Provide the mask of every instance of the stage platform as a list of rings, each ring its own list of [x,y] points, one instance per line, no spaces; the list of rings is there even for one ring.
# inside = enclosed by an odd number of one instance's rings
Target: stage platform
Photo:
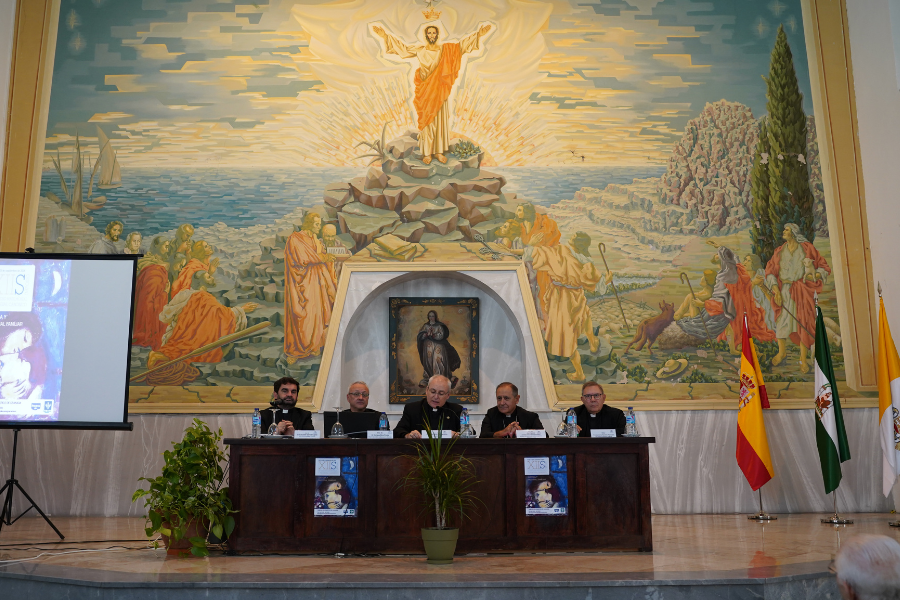
[[[168,557],[164,550],[147,549],[140,518],[58,518],[53,520],[68,539],[60,543],[42,519],[26,518],[0,531],[0,597],[21,599],[84,598],[176,599],[197,597],[230,599],[247,598],[326,598],[330,599],[445,598],[536,599],[665,598],[840,598],[828,567],[841,542],[858,533],[878,533],[900,538],[900,530],[888,527],[895,514],[854,514],[855,525],[837,527],[820,524],[820,514],[794,514],[766,524],[748,521],[745,515],[653,516],[654,552],[506,554],[459,555],[451,566],[429,566],[422,556],[334,556],[302,555],[228,556],[219,551],[206,559]],[[42,552],[58,554],[24,562],[9,562],[36,556]]]

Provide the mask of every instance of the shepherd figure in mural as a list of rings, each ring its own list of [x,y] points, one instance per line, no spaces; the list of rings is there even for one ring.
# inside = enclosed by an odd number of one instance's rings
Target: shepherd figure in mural
[[[809,373],[808,352],[814,341],[809,332],[814,332],[816,318],[814,293],[821,293],[825,281],[831,270],[825,259],[800,231],[799,225],[787,222],[783,234],[784,244],[775,250],[765,269],[767,286],[772,292],[776,315],[775,332],[779,350],[772,362],[773,366],[780,364],[786,356],[786,339],[800,346],[800,372]]]
[[[301,231],[292,233],[285,246],[285,297],[284,352],[286,362],[291,365],[298,360],[319,355],[324,344],[335,298],[337,284],[334,263],[334,255],[327,253],[327,249],[318,236],[322,230],[322,218],[314,213],[307,213],[302,222]]]
[[[418,386],[423,388],[427,386],[430,378],[435,375],[444,375],[451,383],[451,389],[458,384],[458,378],[452,375],[453,371],[460,368],[461,362],[458,352],[449,342],[449,328],[439,320],[436,311],[430,310],[427,315],[428,320],[422,327],[417,335],[417,347],[423,369],[423,377]]]
[[[438,43],[441,30],[435,25],[429,25],[424,29],[425,43],[408,45],[376,24],[371,30],[385,42],[385,53],[405,58],[417,58],[420,66],[415,73],[415,92],[414,103],[418,120],[419,136],[418,140],[423,162],[429,165],[435,157],[440,163],[447,163],[445,153],[449,150],[450,132],[448,99],[460,71],[462,55],[480,49],[480,39],[491,30],[491,24],[484,24],[476,31],[455,42]]]

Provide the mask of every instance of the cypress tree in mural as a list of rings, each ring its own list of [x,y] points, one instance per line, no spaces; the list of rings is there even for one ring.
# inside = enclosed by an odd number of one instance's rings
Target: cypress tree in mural
[[[765,266],[772,255],[776,246],[769,214],[769,177],[768,172],[771,155],[768,138],[767,117],[762,117],[759,121],[759,137],[756,149],[751,180],[752,214],[755,221],[750,230],[752,248],[752,252],[760,257]]]
[[[813,198],[809,185],[809,174],[805,159],[806,153],[807,124],[793,62],[792,55],[783,26],[779,26],[775,45],[771,57],[769,76],[765,79],[767,84],[768,140],[770,154],[768,163],[769,193],[768,212],[776,247],[781,244],[781,234],[786,223],[795,222],[803,234],[811,243],[815,236],[813,208]]]

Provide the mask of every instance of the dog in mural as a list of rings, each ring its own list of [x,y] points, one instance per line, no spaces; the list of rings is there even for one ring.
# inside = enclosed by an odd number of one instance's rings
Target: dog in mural
[[[652,355],[652,345],[663,330],[674,321],[674,303],[668,303],[664,300],[659,303],[661,311],[659,315],[643,320],[639,325],[635,336],[627,346],[623,354],[627,354],[633,345],[637,344],[635,348],[639,351],[647,344],[647,351]]]

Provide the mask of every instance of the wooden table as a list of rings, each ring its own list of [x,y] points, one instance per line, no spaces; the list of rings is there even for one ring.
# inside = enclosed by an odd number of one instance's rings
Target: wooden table
[[[236,510],[236,528],[228,543],[237,552],[343,553],[422,553],[421,526],[433,526],[434,515],[423,513],[420,493],[397,485],[412,466],[415,440],[276,440],[226,439],[231,451],[229,493]],[[454,448],[474,461],[478,481],[474,491],[484,505],[461,525],[457,552],[597,550],[652,550],[648,446],[655,438],[595,438],[528,440],[461,439]],[[359,458],[358,513],[356,517],[313,517],[315,458],[354,456]],[[568,494],[568,516],[525,516],[524,457],[567,456]]]

